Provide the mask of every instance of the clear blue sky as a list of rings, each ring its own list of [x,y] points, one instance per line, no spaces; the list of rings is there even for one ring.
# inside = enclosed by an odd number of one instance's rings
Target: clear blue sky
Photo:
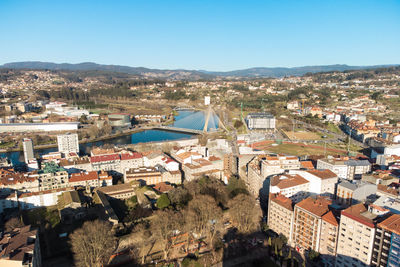
[[[105,64],[115,64],[156,68],[174,68],[220,70],[231,70],[252,67],[270,67],[281,66],[288,67],[310,65],[340,64],[359,65],[400,64],[400,0],[354,1],[349,0],[289,1],[282,0],[268,1],[203,0],[195,1],[146,0],[138,1],[92,1],[86,0],[78,1],[70,0],[36,1],[0,0],[0,64],[8,62],[37,60],[63,63],[95,62]]]

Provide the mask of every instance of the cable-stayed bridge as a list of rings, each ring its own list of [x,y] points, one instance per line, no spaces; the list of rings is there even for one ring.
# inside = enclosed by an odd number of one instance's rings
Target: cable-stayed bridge
[[[203,134],[209,132],[216,132],[220,129],[225,129],[225,127],[213,109],[210,104],[207,110],[199,111],[190,114],[175,122],[174,122],[173,126],[161,126],[156,128],[165,130],[176,131],[186,133]]]

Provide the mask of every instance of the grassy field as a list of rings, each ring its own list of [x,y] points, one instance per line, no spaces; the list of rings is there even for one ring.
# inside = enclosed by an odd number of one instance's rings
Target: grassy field
[[[324,146],[306,145],[305,145],[301,143],[286,143],[275,146],[271,145],[273,144],[263,146],[261,147],[256,147],[259,149],[266,150],[274,153],[278,153],[298,156],[311,155],[325,155],[325,150]],[[344,151],[336,151],[338,150],[333,151],[327,144],[326,153],[326,155],[337,155],[339,154],[344,155],[347,153]]]
[[[322,138],[321,135],[318,134],[313,132],[305,131],[294,131],[296,132],[288,131],[283,131],[290,139],[295,140],[319,140]]]

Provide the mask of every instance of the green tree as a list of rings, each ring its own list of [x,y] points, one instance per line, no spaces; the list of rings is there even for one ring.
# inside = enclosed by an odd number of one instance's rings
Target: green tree
[[[240,194],[248,194],[247,186],[246,185],[243,180],[239,179],[235,177],[231,177],[229,180],[227,187],[228,195],[231,198],[233,198]]]
[[[170,206],[171,203],[169,199],[167,194],[163,193],[165,194],[163,194],[158,198],[157,203],[157,207],[160,209],[164,209]]]
[[[239,120],[237,120],[234,122],[234,126],[237,130],[238,129],[243,126],[243,122]]]
[[[311,249],[308,254],[308,257],[310,260],[315,262],[319,260],[320,254],[317,252]]]

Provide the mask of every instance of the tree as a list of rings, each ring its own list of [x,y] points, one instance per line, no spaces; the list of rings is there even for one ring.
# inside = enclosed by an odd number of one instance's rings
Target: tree
[[[75,260],[75,264],[78,266],[91,267],[91,266],[98,267],[104,266],[106,264],[116,247],[116,240],[112,231],[110,224],[99,220],[88,221],[83,224],[82,227],[76,230],[71,234],[70,241]]]
[[[176,208],[180,208],[186,205],[192,198],[192,197],[186,188],[180,187],[178,187],[168,192],[168,197],[172,205]]]
[[[230,198],[234,198],[236,196],[240,194],[248,194],[247,186],[246,185],[242,179],[234,178],[236,177],[231,177],[229,180],[227,187],[228,194]]]
[[[374,100],[378,100],[380,98],[381,94],[381,92],[374,92],[371,96],[372,99]]]
[[[84,114],[83,113],[79,120],[80,123],[83,124],[87,124],[88,123],[88,119],[86,115]]]
[[[243,122],[239,120],[237,120],[234,122],[234,126],[237,130],[238,129],[243,126]]]
[[[214,239],[217,233],[221,230],[222,222],[222,212],[221,208],[217,205],[216,201],[210,196],[204,195],[197,195],[193,200],[189,202],[188,208],[186,214],[186,220],[195,233],[201,236],[206,236],[208,243],[213,248],[214,243]]]
[[[16,217],[12,217],[5,223],[4,228],[6,232],[9,232],[15,229],[15,228],[19,228],[24,226],[20,218]]]
[[[155,213],[155,214],[150,224],[150,230],[153,235],[153,238],[161,243],[161,248],[163,252],[164,256],[164,260],[168,260],[169,252],[173,245],[172,238],[175,235],[177,230],[182,226],[182,214],[169,210],[164,211],[160,210]]]
[[[169,205],[170,207],[170,201],[167,194],[163,193],[165,194],[163,194],[158,198],[157,203],[157,207],[160,209],[164,209],[168,207]]]
[[[288,240],[286,236],[285,235],[281,233],[280,235],[279,233],[279,239],[282,241],[283,245],[286,245]]]
[[[308,257],[310,260],[315,262],[319,260],[320,254],[317,252],[311,249],[308,254]]]
[[[243,194],[239,194],[228,202],[228,206],[229,208],[228,213],[232,221],[236,221],[239,232],[244,233],[249,233],[257,228],[259,221],[260,213],[260,209],[256,205],[256,203],[253,197],[248,195]]]

